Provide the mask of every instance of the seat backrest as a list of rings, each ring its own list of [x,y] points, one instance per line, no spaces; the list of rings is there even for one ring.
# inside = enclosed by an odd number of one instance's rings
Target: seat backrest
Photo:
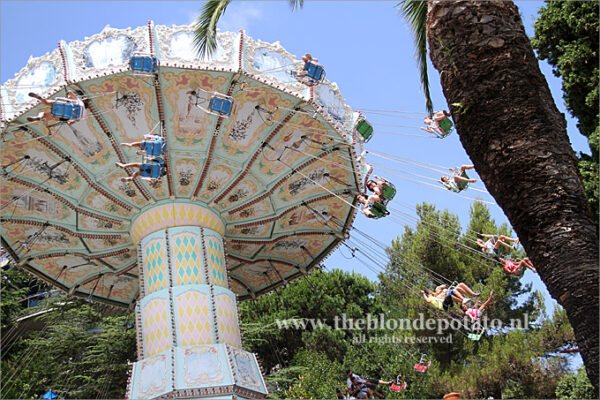
[[[209,101],[209,109],[212,111],[220,111],[221,103],[221,99],[217,97],[211,97]]]
[[[130,59],[129,65],[131,70],[135,72],[148,73],[148,74],[157,72],[158,66],[158,62],[157,58],[151,55],[138,54],[134,54]]]
[[[459,190],[460,191],[464,190],[469,186],[469,182],[463,181],[455,181],[456,185]],[[468,179],[469,179],[469,177],[465,170],[460,176],[465,178]]]
[[[306,61],[303,70],[307,72],[307,76],[314,79],[318,81],[322,78],[323,74],[324,71],[322,66],[309,61]]]
[[[232,102],[229,100],[224,99],[222,102],[221,113],[225,115],[226,115],[230,114],[232,107]]]
[[[396,193],[396,188],[388,184],[386,184],[385,186],[384,184],[382,195],[385,199],[389,200],[393,199]]]
[[[450,133],[448,132],[452,129],[453,125],[452,121],[448,118],[444,118],[438,122],[438,125],[440,129],[441,130],[445,133]]]
[[[150,156],[160,156],[164,154],[164,141],[150,141],[148,142],[144,142],[143,145],[143,149],[149,157]]]
[[[386,208],[383,204],[379,203],[374,203],[370,210],[374,214],[376,218],[380,218],[387,215],[388,213],[387,209]]]
[[[217,96],[213,96],[209,102],[209,109],[214,112],[216,112],[222,115],[227,115],[231,112],[232,106],[232,100],[222,98]]]
[[[362,136],[364,141],[368,141],[371,137],[373,132],[373,128],[367,121],[363,119],[358,122],[355,129],[356,129],[358,133]]]
[[[401,382],[401,384],[394,383],[390,385],[390,389],[397,392],[400,392],[405,389],[407,385],[406,382]]]
[[[56,100],[51,106],[51,114],[54,116],[63,118],[74,119],[78,119],[81,115],[81,106],[73,103],[62,100]]]
[[[314,79],[318,81],[321,80],[322,76],[323,76],[324,70],[322,66],[317,65],[316,67],[315,65],[315,70],[312,76]]]

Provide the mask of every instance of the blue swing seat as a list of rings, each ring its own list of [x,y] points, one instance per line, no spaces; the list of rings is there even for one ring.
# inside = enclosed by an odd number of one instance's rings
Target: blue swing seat
[[[158,59],[150,54],[137,52],[132,55],[130,59],[130,68],[135,74],[146,75],[153,75],[157,73],[158,69]]]
[[[307,72],[305,77],[309,78],[317,82],[318,84],[324,77],[324,69],[322,65],[310,61],[306,61],[303,70]]]
[[[166,168],[164,160],[157,158],[141,165],[140,168],[140,176],[144,179],[149,180],[161,178],[162,176],[166,175]]]
[[[160,156],[164,155],[166,144],[164,137],[157,135],[146,135],[142,144],[142,149],[146,154],[148,156]]]
[[[211,112],[216,115],[223,116],[229,116],[232,110],[233,106],[233,100],[227,96],[217,95],[213,95],[210,99],[208,107]]]
[[[74,121],[78,120],[82,117],[83,113],[83,106],[75,101],[71,99],[67,98],[58,98],[51,104],[51,114],[62,119],[66,119],[70,121]]]

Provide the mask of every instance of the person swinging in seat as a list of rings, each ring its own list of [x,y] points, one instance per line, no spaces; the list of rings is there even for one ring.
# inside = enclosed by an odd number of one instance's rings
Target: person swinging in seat
[[[438,181],[449,190],[458,193],[466,189],[467,189],[469,183],[477,182],[477,179],[471,178],[470,179],[465,170],[474,169],[474,165],[463,165],[459,168],[455,169],[450,168],[449,170],[455,173],[450,177],[446,176],[442,176]]]
[[[485,242],[481,239],[477,239],[476,242],[483,252],[492,256],[497,257],[499,248],[501,245],[511,250],[516,248],[505,242],[508,241],[515,243],[517,246],[519,242],[518,238],[514,239],[503,235],[492,235],[482,234],[480,235],[489,239]]]
[[[461,304],[461,308],[465,313],[465,315],[469,316],[474,323],[480,316],[481,318],[482,313],[492,300],[494,296],[494,291],[492,290],[489,297],[486,302],[479,306],[479,301],[476,301],[474,307],[470,308],[465,304]]]
[[[381,199],[383,203],[387,203],[390,200],[392,200],[396,193],[395,187],[388,181],[384,178],[374,175],[374,178],[378,180],[376,181],[372,179],[367,180],[366,184],[366,188],[371,191]]]
[[[362,193],[357,196],[357,201],[363,205],[361,211],[367,218],[373,218],[377,219],[389,214],[386,208],[381,199],[378,195],[374,194],[368,196]]]
[[[131,147],[138,147],[140,150],[136,152],[139,155],[145,155],[151,157],[158,157],[164,155],[166,143],[165,142],[165,138],[162,136],[154,134],[146,134],[143,141],[134,142],[126,143],[121,143],[120,146]]]
[[[372,392],[363,380],[359,381],[356,377],[351,377],[351,385],[349,389],[348,388],[348,392],[352,398],[359,399],[373,399],[374,397]]]
[[[323,67],[319,64],[317,58],[312,57],[310,53],[306,53],[302,58],[303,64],[299,71],[295,73],[296,78],[302,83],[308,86],[314,86],[321,82],[324,78],[324,71]]]
[[[424,117],[424,123],[428,126],[425,128],[420,126],[420,129],[433,134],[439,138],[443,138],[447,136],[452,132],[453,124],[449,118],[450,114],[445,111],[438,111],[431,115]]]
[[[84,118],[85,114],[85,104],[73,91],[69,90],[66,98],[58,98],[54,100],[48,100],[35,93],[31,92],[28,95],[41,101],[45,105],[50,106],[50,111],[41,111],[37,116],[31,117],[26,117],[29,122],[44,121],[47,123],[50,121],[56,121],[65,122],[70,125]]]
[[[116,162],[116,166],[123,168],[140,168],[130,176],[121,178],[121,182],[128,182],[133,180],[138,177],[142,177],[142,179],[149,180],[156,182],[160,182],[159,180],[161,177],[166,175],[166,166],[164,160],[159,157],[143,162],[137,162],[124,164]],[[157,187],[158,183],[152,184]]]
[[[529,258],[525,258],[521,260],[518,259],[514,261],[507,259],[499,258],[498,261],[500,261],[503,265],[504,270],[509,274],[519,276],[524,272],[524,267],[529,269],[536,273],[538,273],[536,269],[533,265]]]
[[[448,311],[453,305],[455,302],[461,304],[466,302],[468,298],[466,296],[478,297],[481,293],[473,291],[473,290],[465,284],[461,282],[456,285],[451,285],[449,289],[446,285],[440,285],[436,287],[435,291],[432,292],[431,290],[421,291],[426,302],[432,304],[432,306],[441,310]]]
[[[424,298],[425,302],[432,305],[435,309],[443,310],[444,293],[441,291],[438,292],[437,287],[435,293],[428,289],[419,291],[422,293],[422,294]]]
[[[350,368],[347,372],[347,391],[351,392],[355,380],[359,385],[363,384],[376,396],[380,398],[386,398],[381,393],[377,391],[377,386],[382,385],[389,386],[394,382],[388,381],[384,381],[377,379],[367,378],[363,378],[356,374],[354,374]]]

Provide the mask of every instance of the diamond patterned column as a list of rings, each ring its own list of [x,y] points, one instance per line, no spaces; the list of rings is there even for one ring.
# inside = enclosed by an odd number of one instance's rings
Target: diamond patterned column
[[[187,398],[236,399],[264,398],[267,392],[256,357],[242,349],[235,294],[229,288],[222,236],[214,213],[202,214],[203,207],[194,207],[187,203],[170,203],[153,207],[138,216],[131,230],[145,235],[139,237],[140,283],[143,297],[138,303],[136,313],[141,316],[138,335],[139,354],[144,358],[134,363],[127,396],[133,399],[158,398]],[[177,226],[174,221],[183,224]]]

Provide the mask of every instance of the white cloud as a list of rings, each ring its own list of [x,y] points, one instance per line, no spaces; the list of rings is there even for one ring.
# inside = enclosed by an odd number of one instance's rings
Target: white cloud
[[[195,23],[200,14],[200,11],[198,10],[194,10],[194,11],[189,13],[188,16],[188,20],[187,24],[189,25]]]
[[[242,2],[231,2],[225,13],[221,18],[217,27],[222,31],[231,31],[236,32],[243,29],[244,30],[249,31],[252,23],[262,19],[262,13],[259,5],[253,2],[240,1]]]

